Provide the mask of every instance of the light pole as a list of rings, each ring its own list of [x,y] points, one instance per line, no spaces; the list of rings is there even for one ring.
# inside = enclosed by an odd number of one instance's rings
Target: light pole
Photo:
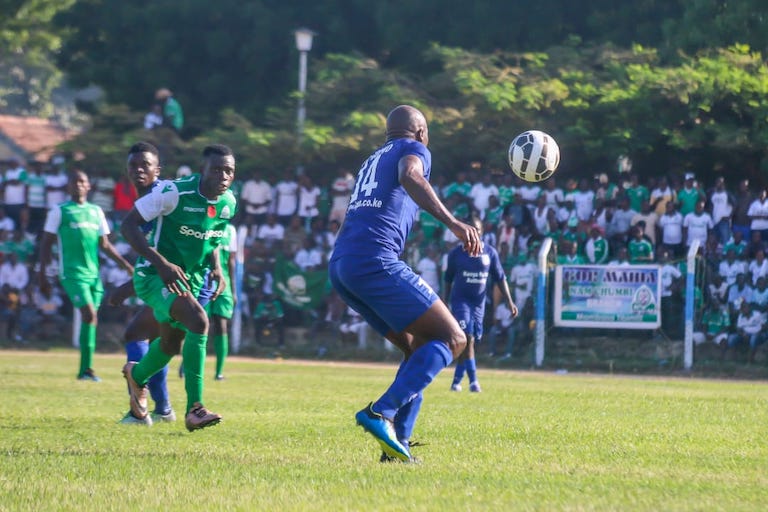
[[[312,47],[313,38],[317,33],[307,28],[302,28],[295,29],[294,34],[296,47],[299,52],[298,104],[297,113],[297,144],[300,149],[302,143],[304,131],[304,125],[306,117],[305,97],[307,78],[307,56]],[[304,170],[300,163],[297,169],[297,174],[301,174]]]

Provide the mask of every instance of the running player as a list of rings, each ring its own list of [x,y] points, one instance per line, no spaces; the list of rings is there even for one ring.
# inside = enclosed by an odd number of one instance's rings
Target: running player
[[[146,195],[160,182],[159,152],[154,145],[143,141],[135,144],[130,148],[126,165],[126,171],[129,178],[134,185],[140,198]],[[159,325],[150,307],[144,306],[133,317],[126,328],[124,335],[125,347],[128,361],[139,361],[148,351],[150,341],[160,336]],[[168,367],[166,366],[148,380],[147,385],[155,406],[153,412],[143,418],[136,418],[129,410],[120,422],[125,424],[152,425],[153,421],[171,422],[176,420],[176,415],[171,406],[167,384]],[[107,296],[107,300],[110,305],[117,306],[126,299],[135,295],[132,279]],[[155,221],[149,221],[139,226],[146,236],[154,229]]]
[[[216,357],[215,380],[219,381],[224,380],[223,368],[229,349],[229,338],[228,334],[229,322],[233,316],[236,302],[235,285],[235,273],[237,242],[237,235],[235,227],[230,223],[226,228],[220,251],[221,266],[223,278],[227,285],[223,292],[205,307],[211,318],[211,326]]]
[[[97,311],[102,299],[104,291],[99,272],[99,249],[129,272],[133,274],[133,268],[117,251],[107,238],[110,232],[103,210],[99,207],[86,201],[90,186],[89,177],[82,171],[74,171],[69,175],[68,189],[71,199],[50,209],[46,218],[40,252],[39,286],[42,293],[47,296],[51,289],[51,284],[46,275],[46,267],[51,259],[51,250],[55,241],[58,245],[60,282],[75,308],[79,309],[82,321],[79,334],[80,356],[80,366],[77,376],[78,380],[100,381],[92,369],[96,343]]]
[[[428,182],[431,168],[431,155],[428,149],[428,127],[424,115],[413,107],[401,104],[390,112],[386,122],[386,142],[364,162],[358,174],[342,228],[339,233],[329,266],[329,276],[334,287],[346,303],[359,313],[376,330],[403,351],[404,359],[391,386],[377,401],[371,403],[356,414],[356,421],[379,442],[387,459],[410,461],[409,439],[422,401],[422,392],[438,373],[462,353],[466,345],[466,336],[446,306],[432,289],[398,257],[420,206],[449,228],[471,255],[478,255],[481,250],[480,235],[476,229],[457,220],[444,206]]]
[[[180,342],[183,338],[183,356],[187,399],[185,426],[190,431],[217,424],[222,416],[205,409],[203,401],[203,377],[209,324],[206,312],[196,298],[210,269],[210,279],[220,284],[212,300],[227,286],[223,280],[218,250],[227,225],[235,212],[236,202],[229,188],[235,176],[235,160],[230,148],[217,144],[204,148],[201,173],[174,181],[163,181],[148,194],[137,201],[123,223],[121,231],[128,242],[140,256],[134,280],[137,295],[151,308],[160,325],[161,338],[151,343],[147,354],[138,362],[128,362],[122,370],[129,386],[131,413],[140,420],[147,415],[147,380],[167,365],[172,357],[180,352]],[[150,244],[141,229],[141,225],[154,219],[158,219]]]
[[[469,392],[480,392],[481,389],[477,378],[475,356],[475,345],[482,338],[485,306],[489,283],[497,286],[511,313],[513,318],[517,316],[518,310],[511,296],[497,251],[490,245],[484,244],[482,251],[478,256],[470,256],[460,247],[455,247],[448,255],[445,276],[445,295],[448,299],[452,312],[467,337],[467,347],[457,359],[451,391],[461,391],[461,382],[466,371],[470,383]],[[478,231],[482,231],[482,222],[475,217],[470,223],[475,226]]]

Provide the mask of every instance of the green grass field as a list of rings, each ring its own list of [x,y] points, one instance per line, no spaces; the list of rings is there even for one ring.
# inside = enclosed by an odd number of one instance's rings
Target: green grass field
[[[0,387],[4,400],[0,421],[0,511],[95,510],[409,510],[650,510],[765,510],[768,505],[768,391],[764,382],[714,381],[480,370],[483,394],[449,393],[451,371],[443,372],[428,390],[415,438],[427,446],[413,449],[421,465],[379,464],[376,442],[354,424],[353,414],[386,388],[394,374],[394,367],[231,359],[226,369],[227,381],[213,382],[209,360],[206,404],[225,418],[219,426],[189,434],[181,421],[147,428],[117,425],[128,404],[118,355],[97,355],[96,368],[105,381],[98,384],[74,380],[77,355],[72,349],[47,352],[0,352]],[[184,408],[182,382],[173,376],[170,390],[178,408]]]

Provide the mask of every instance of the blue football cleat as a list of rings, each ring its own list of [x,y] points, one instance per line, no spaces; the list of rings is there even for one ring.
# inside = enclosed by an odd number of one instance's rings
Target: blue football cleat
[[[78,380],[87,381],[97,382],[101,382],[101,378],[96,375],[92,369],[88,368],[85,372],[77,377]]]
[[[365,430],[376,438],[386,455],[397,459],[404,462],[408,462],[411,458],[408,449],[401,444],[397,439],[394,429],[393,423],[372,410],[372,402],[367,407],[356,413],[355,418],[358,425],[362,426]]]

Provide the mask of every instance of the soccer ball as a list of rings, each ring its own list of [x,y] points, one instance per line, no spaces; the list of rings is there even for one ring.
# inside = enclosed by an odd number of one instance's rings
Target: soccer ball
[[[529,182],[539,182],[550,178],[557,168],[560,160],[560,152],[557,143],[550,135],[538,130],[529,130],[515,137],[509,147],[508,154],[509,165],[513,173],[522,179]]]

